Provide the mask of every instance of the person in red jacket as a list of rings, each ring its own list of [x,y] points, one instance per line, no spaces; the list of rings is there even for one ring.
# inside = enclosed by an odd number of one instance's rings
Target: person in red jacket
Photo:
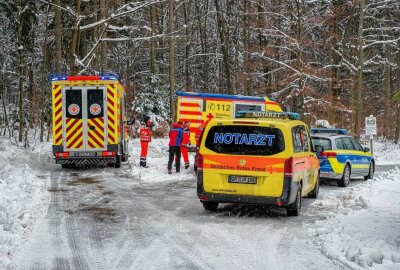
[[[147,157],[148,147],[149,142],[151,142],[151,136],[150,121],[147,119],[146,118],[147,121],[141,125],[140,130],[140,137],[141,149],[140,162],[140,166],[143,167],[147,168],[148,167],[146,164]]]
[[[169,152],[168,169],[168,173],[171,174],[172,172],[172,164],[175,156],[176,166],[176,172],[180,172],[180,166],[181,152],[180,148],[182,143],[183,137],[183,131],[182,126],[180,122],[176,123],[173,123],[170,129],[169,136],[170,139],[169,144]]]
[[[190,147],[190,124],[189,122],[185,122],[183,125],[183,138],[181,146],[181,152],[183,157],[185,169],[188,169],[189,167],[188,147],[189,145]]]

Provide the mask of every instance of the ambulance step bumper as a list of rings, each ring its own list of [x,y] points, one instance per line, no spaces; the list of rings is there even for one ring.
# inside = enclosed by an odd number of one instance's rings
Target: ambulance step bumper
[[[56,164],[64,164],[83,165],[93,165],[97,164],[102,165],[100,164],[116,163],[116,159],[115,157],[111,158],[97,157],[99,158],[71,158],[65,159],[57,158],[56,160]]]

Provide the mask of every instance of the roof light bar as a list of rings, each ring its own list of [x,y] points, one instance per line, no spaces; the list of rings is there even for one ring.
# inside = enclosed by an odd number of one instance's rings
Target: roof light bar
[[[65,75],[59,76],[54,75],[49,79],[52,81],[81,81],[100,80],[119,80],[118,76],[114,75],[98,76],[63,76]]]
[[[346,129],[332,128],[311,128],[311,133],[314,134],[318,133],[331,134],[337,134],[344,135],[349,133],[350,132]]]
[[[283,119],[300,120],[300,114],[296,113],[288,112],[284,112],[264,111],[240,111],[236,113],[235,118],[274,118]]]

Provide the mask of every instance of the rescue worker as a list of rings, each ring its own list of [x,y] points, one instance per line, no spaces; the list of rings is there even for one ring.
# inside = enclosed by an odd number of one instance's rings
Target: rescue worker
[[[151,130],[150,126],[151,122],[150,123],[149,117],[145,117],[143,118],[144,122],[142,122],[139,133],[140,135],[141,152],[140,159],[140,166],[143,167],[147,168],[148,167],[146,163],[147,158],[148,146],[149,142],[151,142]]]
[[[188,169],[189,167],[188,147],[189,145],[190,147],[190,124],[187,120],[183,125],[183,138],[181,146],[181,151],[184,162],[185,169]]]
[[[168,174],[172,174],[172,166],[175,156],[176,164],[176,172],[179,173],[180,171],[180,166],[181,152],[180,148],[182,143],[183,138],[183,134],[182,123],[178,122],[179,123],[173,123],[170,129],[169,134],[169,151],[168,170]]]

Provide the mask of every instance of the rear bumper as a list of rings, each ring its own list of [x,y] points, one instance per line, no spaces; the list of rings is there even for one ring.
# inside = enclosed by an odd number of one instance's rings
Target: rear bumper
[[[285,177],[284,182],[282,193],[280,197],[254,196],[244,195],[231,194],[209,193],[204,191],[203,184],[203,173],[198,171],[197,176],[197,194],[198,198],[202,201],[206,201],[224,203],[241,203],[250,204],[271,205],[286,206],[291,204],[295,202],[298,188],[299,188],[299,183],[295,182],[290,178]]]
[[[55,160],[56,164],[66,164],[83,165],[102,164],[112,164],[116,163],[116,157],[81,157],[77,158],[56,158]]]

